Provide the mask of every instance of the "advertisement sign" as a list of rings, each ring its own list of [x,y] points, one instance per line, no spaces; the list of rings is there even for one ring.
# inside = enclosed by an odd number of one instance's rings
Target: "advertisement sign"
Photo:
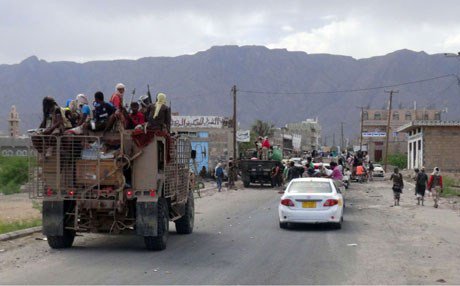
[[[362,133],[363,137],[386,137],[386,132],[364,132]]]
[[[223,128],[224,117],[212,116],[172,116],[172,123],[171,121],[172,128],[182,128],[186,127],[199,128]]]
[[[237,138],[237,142],[250,142],[250,130],[238,130],[236,136]]]

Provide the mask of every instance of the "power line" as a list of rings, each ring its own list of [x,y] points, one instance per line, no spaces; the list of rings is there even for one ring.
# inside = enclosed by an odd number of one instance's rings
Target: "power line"
[[[331,94],[340,93],[359,92],[375,90],[390,88],[408,85],[425,82],[432,81],[445,78],[452,77],[456,78],[460,84],[460,79],[457,75],[453,74],[444,75],[425,79],[406,82],[396,84],[365,88],[355,89],[344,90],[328,91],[324,91],[302,92],[281,92],[265,91],[243,90],[237,90],[242,93],[257,94],[265,94],[286,95],[300,95],[323,94]]]

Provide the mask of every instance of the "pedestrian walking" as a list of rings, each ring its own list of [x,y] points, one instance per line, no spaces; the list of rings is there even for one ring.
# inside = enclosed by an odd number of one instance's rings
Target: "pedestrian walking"
[[[416,183],[415,194],[417,197],[417,205],[424,205],[424,200],[425,192],[427,187],[428,177],[425,172],[425,169],[422,167],[420,171],[417,169],[415,169],[416,175],[415,179]]]
[[[435,167],[432,174],[431,175],[428,182],[428,187],[429,191],[431,191],[434,201],[434,207],[438,209],[438,204],[440,196],[440,195],[443,191],[443,186],[442,177],[440,173],[440,169],[437,167]]]
[[[218,163],[215,169],[215,175],[217,184],[218,192],[221,192],[222,187],[222,183],[224,172],[221,163]]]
[[[369,165],[368,168],[369,172],[368,173],[370,182],[371,181],[373,181],[373,176],[374,166],[372,162],[373,161],[369,161]]]
[[[392,187],[394,198],[394,206],[399,206],[400,198],[401,194],[403,191],[404,186],[403,177],[401,173],[399,173],[399,169],[398,168],[394,168],[394,172],[389,179],[393,181],[393,187]]]

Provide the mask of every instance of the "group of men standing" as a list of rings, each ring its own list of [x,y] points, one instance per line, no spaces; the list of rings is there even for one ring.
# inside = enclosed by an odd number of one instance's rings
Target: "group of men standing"
[[[442,176],[438,167],[435,167],[429,178],[425,172],[425,168],[421,167],[420,171],[417,167],[414,171],[415,171],[414,182],[415,180],[415,194],[417,198],[417,205],[424,205],[424,201],[426,190],[430,191],[432,195],[434,203],[434,207],[438,208],[438,204],[440,195],[443,191],[443,185]],[[403,191],[404,186],[404,182],[403,177],[398,168],[395,168],[393,173],[390,178],[393,182],[394,206],[399,206],[400,197]]]
[[[105,101],[104,94],[100,91],[95,92],[92,107],[87,96],[83,94],[78,94],[75,99],[68,99],[65,107],[59,106],[54,98],[50,97],[45,97],[42,102],[43,112],[43,119],[40,127],[43,135],[74,134],[78,135],[85,134],[89,131],[101,131],[106,132],[112,130],[117,122],[124,129],[131,129],[145,127],[145,123],[149,129],[158,129],[170,132],[171,120],[171,113],[170,109],[166,104],[166,95],[158,92],[155,104],[153,103],[149,96],[142,96],[139,101],[127,103],[124,97],[126,88],[124,84],[120,83],[115,86],[115,91],[108,102]]]

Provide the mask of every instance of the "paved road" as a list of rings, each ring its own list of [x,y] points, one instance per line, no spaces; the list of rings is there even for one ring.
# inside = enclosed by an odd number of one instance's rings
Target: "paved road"
[[[269,284],[388,284],[436,283],[437,279],[444,279],[449,283],[460,283],[456,268],[460,263],[460,249],[458,241],[459,224],[445,225],[432,215],[433,208],[417,209],[409,199],[403,201],[401,208],[393,208],[388,205],[391,200],[385,183],[354,185],[346,195],[348,206],[346,210],[345,222],[341,231],[322,226],[297,227],[290,230],[279,230],[277,219],[277,206],[280,195],[272,189],[253,189],[224,192],[197,200],[196,230],[192,235],[182,236],[171,232],[167,250],[160,252],[148,252],[143,249],[143,239],[129,236],[111,236],[87,235],[77,238],[74,248],[66,250],[50,250],[45,242],[28,238],[0,244],[0,268],[0,282],[8,284],[16,283],[27,284]],[[440,221],[447,218],[459,220],[458,215],[447,209],[437,210],[442,215]],[[447,255],[450,261],[445,262]]]

